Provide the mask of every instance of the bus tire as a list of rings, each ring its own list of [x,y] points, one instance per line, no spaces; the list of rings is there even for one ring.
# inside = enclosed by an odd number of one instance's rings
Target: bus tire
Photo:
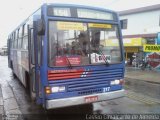
[[[25,76],[26,86],[27,92],[28,92],[31,99],[31,101],[35,101],[35,94],[32,90],[32,81],[31,80],[28,72],[25,73],[26,78]]]

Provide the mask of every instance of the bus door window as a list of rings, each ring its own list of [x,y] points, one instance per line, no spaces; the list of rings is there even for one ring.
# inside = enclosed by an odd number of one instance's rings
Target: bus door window
[[[38,64],[39,66],[42,65],[42,36],[37,36],[37,40],[38,50]]]
[[[35,58],[34,45],[34,36],[33,31],[35,30],[31,29],[30,30],[30,36],[31,50],[31,63],[34,64],[35,64]]]

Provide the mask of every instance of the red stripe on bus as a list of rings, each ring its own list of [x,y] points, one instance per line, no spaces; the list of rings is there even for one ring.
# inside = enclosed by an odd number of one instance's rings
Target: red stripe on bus
[[[67,79],[76,78],[80,78],[84,71],[84,69],[75,69],[71,70],[52,70],[48,71],[48,80],[61,80],[64,79],[62,80]]]

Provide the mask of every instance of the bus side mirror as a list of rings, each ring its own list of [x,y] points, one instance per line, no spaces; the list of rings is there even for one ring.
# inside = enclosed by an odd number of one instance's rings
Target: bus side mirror
[[[45,33],[45,28],[44,21],[41,19],[40,18],[37,22],[37,31],[38,35],[44,35]]]

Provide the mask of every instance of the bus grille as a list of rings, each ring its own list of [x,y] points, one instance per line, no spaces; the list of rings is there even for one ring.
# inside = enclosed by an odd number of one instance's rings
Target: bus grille
[[[121,79],[123,75],[123,69],[108,69],[106,70],[92,70],[91,73],[85,76],[80,77],[80,74],[78,73],[66,74],[68,73],[59,73],[59,77],[63,78],[68,77],[68,79],[54,80],[49,79],[49,84],[53,85],[54,86],[67,86],[67,92],[72,92],[77,91],[79,95],[84,95],[88,94],[97,93],[103,92],[101,88],[106,87],[110,85],[110,81],[113,80],[117,79]],[[53,76],[54,73],[49,73],[50,76]],[[89,71],[84,71],[87,72]]]
[[[78,95],[87,95],[95,93],[102,93],[104,91],[100,88],[96,88],[98,89],[86,90],[78,92]]]

